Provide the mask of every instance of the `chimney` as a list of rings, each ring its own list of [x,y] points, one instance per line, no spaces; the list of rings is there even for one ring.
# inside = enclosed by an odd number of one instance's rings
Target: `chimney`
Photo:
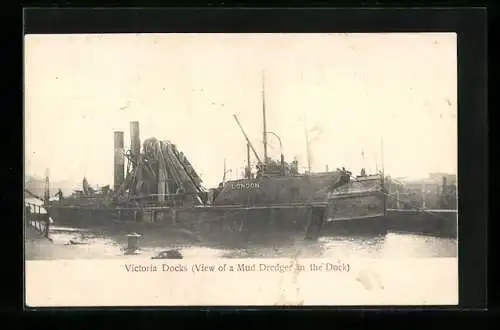
[[[139,122],[137,121],[131,121],[130,124],[130,131],[131,145],[130,143],[131,154],[134,160],[135,161],[136,161],[140,153],[141,146],[139,126]]]
[[[120,131],[116,131],[118,132],[114,132],[114,192],[118,191],[121,185],[123,184],[124,180],[124,133]]]

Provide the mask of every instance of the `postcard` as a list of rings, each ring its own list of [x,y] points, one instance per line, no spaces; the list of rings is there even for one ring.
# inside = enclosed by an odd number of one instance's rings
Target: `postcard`
[[[457,41],[456,33],[206,34],[143,34],[26,34],[24,41],[24,149],[25,305],[31,307],[178,306],[338,306],[458,305],[457,170]]]

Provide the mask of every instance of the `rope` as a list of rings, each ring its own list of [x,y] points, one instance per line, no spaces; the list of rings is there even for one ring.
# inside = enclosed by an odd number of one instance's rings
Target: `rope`
[[[35,198],[41,201],[44,201],[44,199],[35,194],[31,192],[27,189],[24,189],[24,193],[25,192],[34,198]]]

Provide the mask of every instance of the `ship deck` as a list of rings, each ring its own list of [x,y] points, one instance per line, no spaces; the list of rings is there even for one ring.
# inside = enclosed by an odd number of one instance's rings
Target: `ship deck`
[[[399,214],[408,213],[420,213],[424,212],[431,213],[456,213],[459,211],[452,209],[387,209],[386,211],[389,213],[401,213]]]
[[[329,204],[326,202],[314,202],[310,203],[297,203],[281,204],[259,205],[218,205],[181,207],[163,206],[150,206],[144,207],[144,209],[153,210],[168,210],[173,209],[182,211],[191,210],[208,210],[212,209],[216,210],[227,209],[241,210],[254,209],[288,209],[302,207],[325,207]],[[78,208],[82,209],[99,210],[129,210],[131,211],[140,209],[140,207],[121,207],[117,206],[111,207],[103,207],[75,205],[53,205],[50,207],[61,208],[69,208],[73,209]]]

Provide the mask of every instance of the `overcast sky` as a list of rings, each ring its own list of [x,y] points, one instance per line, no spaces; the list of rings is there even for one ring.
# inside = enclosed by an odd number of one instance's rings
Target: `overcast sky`
[[[125,131],[125,147],[129,147],[129,121],[140,121],[141,140],[151,137],[171,140],[185,153],[208,187],[216,184],[222,179],[224,159],[236,178],[246,163],[246,142],[231,114],[236,113],[258,152],[262,155],[262,72],[264,72],[268,129],[282,137],[285,158],[290,161],[296,156],[301,167],[307,166],[304,117],[307,112],[312,169],[316,171],[343,166],[357,173],[363,166],[372,172],[381,167],[381,146],[383,142],[385,172],[393,176],[424,177],[430,172],[457,172],[457,48],[455,34],[147,34],[102,35],[30,35],[25,37],[25,171],[42,177],[47,167],[53,180],[69,180],[79,183],[85,174],[92,185],[113,184],[113,131]],[[279,159],[279,144],[275,137],[269,135],[269,155]]]

